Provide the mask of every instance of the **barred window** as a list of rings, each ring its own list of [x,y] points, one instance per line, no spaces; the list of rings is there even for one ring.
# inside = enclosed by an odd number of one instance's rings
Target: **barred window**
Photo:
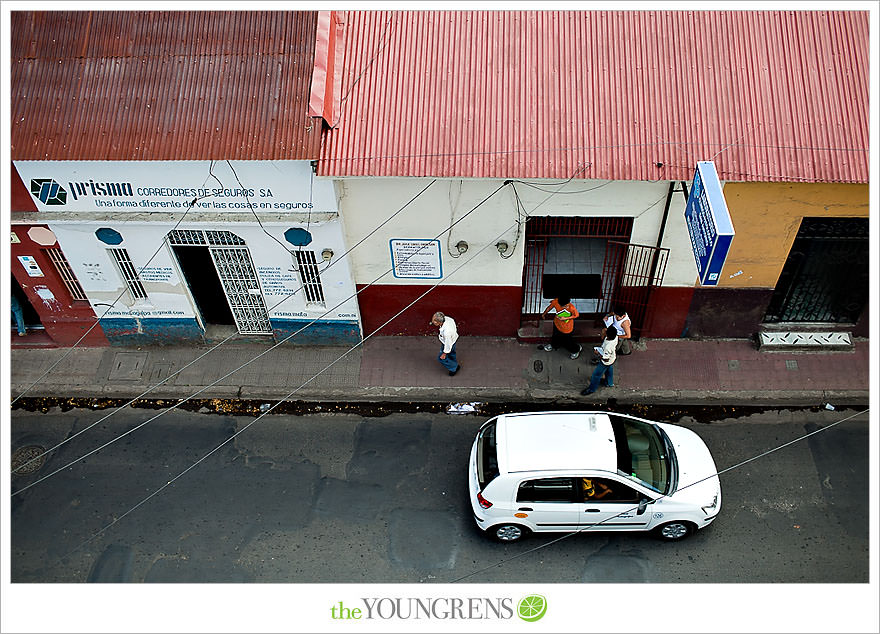
[[[308,250],[298,250],[294,252],[305,293],[307,303],[315,303],[323,305],[325,301],[322,285],[314,251]]]
[[[68,261],[59,247],[51,247],[44,250],[46,254],[53,264],[68,290],[74,300],[87,300],[87,296],[75,275]]]
[[[111,254],[116,262],[129,291],[134,300],[143,300],[147,299],[147,294],[137,272],[132,263],[126,249],[122,248],[107,249]]]

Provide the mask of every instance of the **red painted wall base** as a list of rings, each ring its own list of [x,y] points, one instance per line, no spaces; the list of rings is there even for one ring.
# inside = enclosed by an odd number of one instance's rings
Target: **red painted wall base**
[[[467,336],[516,336],[520,322],[522,287],[496,286],[456,286],[440,285],[433,288],[429,285],[373,285],[368,287],[358,286],[358,298],[365,337],[377,332],[380,336],[395,335],[422,335],[436,332],[436,328],[430,324],[431,316],[438,310],[455,318],[460,334]],[[392,319],[397,313],[406,308],[401,316]],[[418,299],[422,294],[427,292],[424,298]],[[414,301],[415,305],[405,308]]]
[[[382,336],[399,335],[422,335],[435,332],[436,328],[429,324],[433,312],[440,311],[453,316],[462,335],[516,337],[521,325],[522,288],[506,286],[451,286],[441,285],[433,288],[428,285],[373,285],[368,287],[358,286],[358,296],[365,337],[375,333]],[[654,289],[648,312],[648,324],[641,325],[641,336],[656,338],[679,338],[684,328],[694,288],[665,288]],[[394,317],[400,310],[405,310],[400,316]],[[426,292],[425,298],[417,299]]]

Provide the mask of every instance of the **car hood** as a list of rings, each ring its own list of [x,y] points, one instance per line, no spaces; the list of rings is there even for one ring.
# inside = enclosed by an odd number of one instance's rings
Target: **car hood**
[[[715,494],[719,496],[718,503],[720,509],[720,481],[718,477],[716,465],[708,448],[704,442],[697,434],[686,428],[680,426],[658,423],[670,439],[675,449],[678,465],[678,480],[676,492],[671,496],[677,500],[692,502],[701,505],[710,504]]]

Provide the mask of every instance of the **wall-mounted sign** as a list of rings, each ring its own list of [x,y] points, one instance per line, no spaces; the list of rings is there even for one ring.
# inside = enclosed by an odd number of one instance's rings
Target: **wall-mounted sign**
[[[704,285],[717,285],[724,264],[735,233],[714,163],[710,161],[699,161],[696,167],[694,179],[685,210],[685,217],[696,262],[700,283]]]
[[[14,161],[15,168],[30,192],[39,212],[171,212],[179,214],[185,211],[237,213],[270,212],[338,212],[332,181],[314,180],[309,161],[282,161]]]
[[[20,262],[29,276],[32,277],[44,277],[43,273],[33,256],[17,256]]]
[[[400,239],[390,239],[391,257],[394,277],[401,278],[442,279],[442,269],[440,253],[440,240]]]

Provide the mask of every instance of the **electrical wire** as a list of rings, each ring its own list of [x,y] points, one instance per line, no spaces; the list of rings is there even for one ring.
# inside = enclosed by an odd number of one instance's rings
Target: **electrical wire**
[[[262,357],[271,352],[302,332],[325,316],[357,296],[393,270],[393,267],[385,271],[372,281],[352,295],[344,299],[323,314],[277,343],[201,389],[181,400],[170,408],[164,410],[158,414],[84,455],[30,483],[11,494],[15,496],[42,482],[82,460],[94,454],[147,424],[170,412]],[[506,184],[502,184],[448,228],[444,229],[435,239],[439,238],[444,233],[466,218],[501,190]],[[53,447],[16,468],[23,468],[30,463],[54,449]],[[407,256],[405,260],[415,256],[425,247],[423,246]],[[81,433],[92,428],[102,421],[97,421],[80,432]],[[101,420],[105,420],[119,411],[121,407]],[[57,448],[74,437],[72,436],[55,447]],[[379,226],[376,230],[388,222],[389,218]],[[425,191],[435,180],[431,182],[419,195]]]
[[[270,412],[282,402],[286,401],[294,394],[344,358],[354,350],[363,345],[366,340],[382,330],[385,326],[414,305],[447,279],[465,267],[463,265],[453,271],[445,278],[438,281],[413,301],[358,343],[329,364],[323,369],[311,377],[283,399],[277,402],[232,436],[216,447],[196,462],[120,516],[93,535],[74,549],[71,554],[91,541],[148,501],[163,490],[195,467],[226,444]],[[186,401],[182,401],[173,407],[140,424],[76,460],[17,491],[13,495],[21,492],[82,460],[106,447],[177,407]],[[512,182],[507,181],[473,207],[469,211],[433,239],[437,239],[475,211],[508,184],[514,186]],[[249,361],[195,394],[197,394],[237,371],[263,354],[261,354]],[[393,267],[383,273],[369,284],[356,293],[355,296],[389,273],[393,271]],[[475,260],[477,256],[488,248],[493,242],[489,242],[476,252],[465,264]],[[519,214],[516,222],[502,232],[496,240],[499,240],[511,229],[519,223]],[[408,257],[412,257],[420,251],[422,247]],[[545,203],[549,199],[549,195],[539,206]],[[285,341],[281,342],[265,353],[267,353]],[[339,304],[340,305],[352,298],[348,298]],[[290,336],[300,333],[304,328]],[[523,209],[524,214],[528,217],[528,213]],[[193,395],[184,400],[189,400]],[[576,177],[574,173],[571,178]]]
[[[146,503],[240,435],[282,403],[288,400],[300,390],[364,344],[369,339],[398,317],[420,301],[442,283],[464,268],[462,265],[437,282],[368,335],[360,342],[349,349],[284,397],[271,406],[246,425],[227,438],[218,445],[143,499],[113,520],[65,555],[62,559],[69,556],[93,540]],[[465,264],[475,260],[478,255],[494,244],[489,241],[471,257]],[[497,193],[504,185],[502,185],[467,213],[471,213]],[[106,446],[143,426],[145,422],[104,445]],[[499,239],[514,226],[510,226],[497,238]],[[99,450],[100,448],[77,460],[81,460]],[[387,274],[388,270],[377,279]]]
[[[293,255],[292,251],[275,236],[270,233],[264,226],[251,201],[246,189],[238,176],[236,171],[230,161],[226,159],[226,162],[233,174],[239,186],[243,193],[249,208],[262,231],[273,240],[279,244],[287,253]],[[309,210],[309,223],[310,219],[311,210]]]
[[[19,400],[31,389],[41,381],[72,353],[79,345],[97,326],[101,321],[124,295],[129,291],[126,283],[125,287],[116,298],[96,320],[70,348],[41,375],[12,400],[11,405],[13,405]],[[171,232],[177,229],[197,202],[202,199],[207,198],[207,196],[195,197],[173,227]],[[147,268],[152,261],[162,249],[164,245],[164,240],[157,248],[148,260],[136,272],[138,279],[145,268]],[[212,176],[217,180],[213,173],[213,166],[214,162],[212,159],[209,169],[209,176],[203,181],[202,188]]]
[[[597,190],[610,184],[616,181],[609,180],[595,187],[586,189],[571,191],[563,191],[553,192],[561,195],[586,193]],[[547,192],[550,191],[527,181],[519,180],[514,180],[516,182],[543,192]]]
[[[12,471],[13,473],[26,467],[33,462],[39,459],[89,430],[90,429],[114,415],[124,408],[132,404],[145,396],[153,390],[176,376],[228,342],[238,336],[238,333],[233,333],[217,344],[161,381],[150,387],[139,395],[120,406],[114,411],[50,448],[35,456]],[[393,220],[431,187],[437,181],[434,178],[430,183],[421,190],[401,207],[377,226],[370,232],[363,237],[343,254],[336,262],[342,261],[349,254],[384,226]],[[301,286],[271,307],[266,310],[270,311],[273,310],[302,290],[304,286]],[[312,325],[339,306],[336,306],[323,314],[308,324],[302,329],[295,334]],[[174,405],[171,409],[174,409],[200,393],[201,391]],[[331,263],[324,270],[326,271],[336,263]],[[56,471],[47,475],[46,477],[53,476]],[[42,478],[31,484],[36,484],[44,478]],[[254,357],[249,363],[260,357]],[[233,373],[239,369],[245,366],[242,366],[233,371]],[[268,352],[278,346],[277,345],[267,351]],[[218,382],[227,377],[221,377]],[[282,343],[290,338],[288,336]],[[342,302],[348,301],[351,297]]]
[[[638,510],[640,506],[636,505],[601,521],[564,535],[518,554],[455,579],[448,583],[456,583],[503,565],[519,558],[533,553],[592,529],[609,521]],[[867,409],[813,431],[726,468],[687,485],[677,489],[672,495],[696,485],[734,470],[789,446],[802,441],[812,436],[825,431],[851,419],[869,412],[871,410]],[[660,500],[669,497],[669,493],[657,497],[654,501]]]
[[[339,107],[339,115],[336,120],[331,126],[333,128],[338,127],[343,117],[343,107],[346,103],[352,92],[363,76],[372,65],[387,45],[386,39],[390,34],[394,25],[396,13],[391,11],[389,17],[385,25],[385,29],[380,39],[379,45],[376,51],[354,80],[344,95],[340,98]]]

